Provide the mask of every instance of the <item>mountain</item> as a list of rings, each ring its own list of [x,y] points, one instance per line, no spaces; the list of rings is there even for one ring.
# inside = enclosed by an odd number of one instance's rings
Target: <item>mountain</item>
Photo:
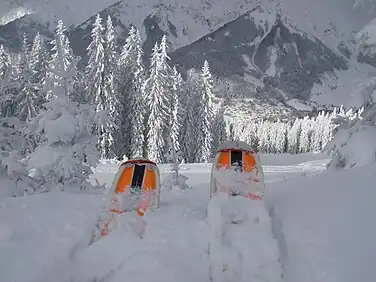
[[[215,74],[219,76],[230,77],[237,75],[243,77],[245,81],[251,83],[259,79],[258,87],[262,83],[263,93],[270,93],[274,87],[280,91],[272,91],[281,99],[297,98],[303,100],[308,100],[314,83],[319,83],[322,75],[328,72],[334,73],[335,70],[344,70],[348,68],[345,58],[340,54],[329,48],[318,39],[298,30],[294,25],[278,14],[266,11],[260,5],[255,8],[223,26],[214,32],[207,35],[199,40],[172,53],[172,60],[184,69],[192,68],[199,68],[202,61],[208,60]]]
[[[72,46],[76,53],[85,59],[87,47],[90,41],[90,33],[97,11],[104,17],[111,15],[121,45],[126,37],[131,24],[135,26],[141,31],[146,63],[153,44],[166,33],[171,53],[172,63],[177,64],[183,73],[191,67],[200,68],[204,60],[208,60],[212,70],[220,79],[219,84],[223,84],[217,92],[226,91],[226,85],[231,84],[244,99],[256,98],[270,104],[282,104],[289,113],[294,108],[310,110],[312,105],[319,106],[316,102],[309,101],[313,98],[321,104],[327,104],[322,96],[331,96],[337,85],[342,83],[346,89],[347,80],[341,81],[342,73],[354,72],[349,60],[353,48],[352,33],[364,25],[365,18],[354,13],[355,17],[349,18],[352,0],[330,1],[287,0],[279,1],[280,5],[276,5],[276,1],[248,0],[192,0],[188,2],[177,0],[158,1],[160,0],[94,1],[83,0],[75,9],[76,2],[72,0],[61,1],[51,0],[44,5],[40,0],[31,0],[24,3],[25,15],[0,27],[0,43],[16,50],[24,31],[32,38],[38,29],[47,38],[51,38],[53,30],[58,19],[62,19],[68,25]],[[343,100],[337,94],[339,103]]]

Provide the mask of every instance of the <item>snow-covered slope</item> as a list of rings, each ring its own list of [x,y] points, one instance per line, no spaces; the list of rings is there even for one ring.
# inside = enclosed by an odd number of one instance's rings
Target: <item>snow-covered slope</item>
[[[314,1],[308,0],[280,0],[279,3],[284,13],[292,17],[298,24],[300,28],[309,32],[314,31],[316,36],[328,43],[329,38],[338,38],[344,36],[348,36],[352,32],[361,28],[371,19],[371,15],[364,13],[364,11],[353,9],[354,0],[331,0],[333,1],[319,0]],[[16,12],[22,10],[39,14],[40,19],[44,21],[53,21],[57,19],[61,19],[68,25],[78,25],[96,13],[118,2],[117,0],[82,0],[78,3],[74,0],[67,0],[63,1],[57,0],[4,0],[0,2],[0,19],[4,19],[5,24],[5,17],[12,19],[23,14]],[[189,9],[203,19],[211,15],[217,20],[208,19],[221,25],[226,21],[231,20],[234,13],[241,14],[249,9],[249,5],[256,4],[256,0],[219,1],[189,0],[191,1],[170,0],[166,1],[156,0],[149,0],[147,1],[125,1],[130,4],[128,11],[124,12],[134,18],[137,14],[134,8],[152,11],[153,6],[163,3],[169,5],[170,7],[179,6]],[[269,1],[261,0],[263,4],[271,3],[270,6],[275,5],[276,1]],[[178,19],[180,15],[176,13]],[[10,17],[11,13],[15,15]]]
[[[284,99],[293,98],[304,100],[309,98],[314,83],[318,83],[323,75],[347,69],[347,63],[343,56],[327,47],[318,39],[300,30],[294,21],[263,6],[257,6],[236,19],[224,25],[220,28],[197,41],[172,53],[172,60],[186,69],[193,67],[199,68],[202,61],[208,60],[212,67],[214,73],[219,76],[231,77],[238,76],[245,77],[245,81],[252,84],[247,77],[258,79],[263,86],[255,85],[254,90],[250,89],[250,95],[258,94],[263,97]]]
[[[187,164],[182,166],[181,172],[188,176],[188,182],[194,189],[161,192],[161,209],[145,217],[147,234],[142,241],[132,233],[126,225],[121,226],[111,235],[86,250],[77,248],[83,244],[102,203],[102,196],[88,195],[73,195],[59,192],[21,198],[8,198],[0,200],[0,281],[15,282],[68,282],[71,275],[80,281],[101,277],[111,271],[104,281],[109,282],[124,281],[124,277],[141,282],[152,281],[209,281],[208,241],[213,239],[210,235],[210,223],[213,218],[208,218],[210,165],[200,164]],[[320,155],[303,154],[299,155],[262,155],[266,184],[266,204],[270,208],[272,231],[267,224],[262,227],[254,222],[240,233],[234,230],[233,250],[221,255],[231,255],[237,246],[241,250],[241,246],[253,252],[247,254],[247,265],[239,268],[245,272],[252,269],[253,280],[278,274],[278,267],[271,268],[277,256],[281,262],[285,281],[294,282],[313,282],[329,280],[335,282],[373,282],[376,272],[373,264],[376,259],[374,215],[376,198],[374,165],[345,171],[322,174],[328,159]],[[104,164],[99,166],[94,177],[109,185],[118,166],[114,164]],[[258,204],[250,209],[262,222],[267,223],[269,219]],[[277,238],[278,254],[272,257],[273,247],[272,238]],[[162,182],[169,170],[169,165],[161,165]],[[242,238],[248,231],[253,241]],[[235,261],[230,259],[227,263],[236,267]],[[256,252],[266,248],[269,252]]]
[[[217,217],[207,218],[209,199],[210,164],[187,164],[182,166],[181,172],[188,176],[188,182],[193,188],[188,190],[162,191],[160,209],[146,216],[146,236],[141,240],[130,231],[128,225],[121,225],[114,233],[85,250],[81,248],[87,235],[91,230],[94,219],[103,203],[101,196],[72,194],[57,192],[22,198],[8,198],[0,200],[0,281],[15,282],[68,282],[70,276],[79,281],[93,281],[108,274],[103,281],[110,282],[124,281],[124,277],[141,282],[152,281],[209,281],[209,265],[218,266],[219,261],[208,261],[208,242],[216,242],[210,231]],[[314,282],[328,280],[335,282],[373,282],[376,273],[373,264],[376,258],[374,219],[376,195],[373,185],[375,165],[347,171],[334,172],[313,176],[322,172],[328,159],[318,154],[296,155],[262,155],[266,184],[266,203],[270,210],[271,220],[259,203],[249,208],[266,225],[260,225],[256,221],[232,231],[232,249],[221,253],[231,270],[242,270],[248,277],[240,281],[249,281],[249,276],[253,276],[252,281],[265,281],[260,279],[273,276],[273,282],[278,280],[278,266],[272,267],[278,258],[282,266],[284,281],[295,282]],[[110,184],[118,166],[114,164],[101,164],[94,175],[102,183]],[[248,263],[243,266],[236,264],[236,257],[229,257],[236,251],[243,250],[252,250],[242,257]],[[162,182],[169,170],[169,165],[161,165]],[[278,242],[278,249],[273,247]]]
[[[376,194],[375,183],[375,173],[376,165],[372,165],[336,172],[331,172],[315,177],[305,177],[293,179],[282,182],[269,184],[267,188],[266,199],[274,217],[274,228],[280,247],[286,281],[293,282],[312,282],[317,281],[350,282],[358,281],[371,282],[375,280],[376,272],[374,265],[376,258],[376,245],[374,241],[376,236],[376,227],[374,222]]]

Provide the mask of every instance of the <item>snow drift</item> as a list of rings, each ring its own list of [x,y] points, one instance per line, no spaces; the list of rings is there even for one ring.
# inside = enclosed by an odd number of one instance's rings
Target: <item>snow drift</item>
[[[374,282],[376,275],[376,270],[374,266],[376,259],[376,245],[374,241],[376,237],[376,230],[374,216],[376,212],[376,206],[375,171],[376,165],[372,165],[356,168],[349,170],[329,172],[323,175],[309,178],[304,177],[268,185],[265,197],[274,218],[274,232],[279,242],[286,281],[293,282],[315,282],[319,281],[346,282],[360,281],[365,282]]]

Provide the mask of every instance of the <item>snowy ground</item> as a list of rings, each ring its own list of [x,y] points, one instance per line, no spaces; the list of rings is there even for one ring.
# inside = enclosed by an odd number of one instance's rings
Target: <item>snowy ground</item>
[[[270,211],[272,220],[262,202],[256,203],[248,210],[255,213],[253,220],[230,232],[232,248],[229,252],[223,252],[223,246],[214,246],[210,257],[208,253],[208,246],[218,242],[213,233],[216,227],[215,217],[208,219],[210,165],[196,164],[183,165],[181,172],[187,176],[192,189],[181,191],[163,191],[161,195],[161,206],[159,210],[145,216],[146,228],[144,240],[136,237],[127,223],[130,219],[124,218],[121,226],[108,237],[97,242],[90,249],[80,249],[85,243],[99,209],[103,204],[103,197],[97,196],[51,193],[32,197],[0,199],[0,282],[67,282],[100,281],[123,282],[170,281],[189,282],[196,281],[209,282],[209,265],[217,265],[221,255],[228,255],[233,270],[239,270],[241,279],[236,281],[265,281],[276,282],[281,269],[287,282],[353,282],[357,281],[371,282],[376,275],[376,270],[372,265],[376,259],[376,248],[374,242],[376,231],[371,216],[375,214],[376,191],[371,183],[375,168],[353,170],[349,173],[335,173],[313,176],[324,171],[328,159],[318,155],[305,154],[297,156],[285,155],[278,156],[262,155],[267,186],[266,204]],[[117,167],[114,163],[98,166],[95,176],[100,182],[110,184]],[[161,165],[162,182],[168,171],[168,165]],[[216,213],[215,203],[211,201],[209,211]],[[98,279],[118,268],[103,280]],[[359,186],[359,179],[369,179]]]

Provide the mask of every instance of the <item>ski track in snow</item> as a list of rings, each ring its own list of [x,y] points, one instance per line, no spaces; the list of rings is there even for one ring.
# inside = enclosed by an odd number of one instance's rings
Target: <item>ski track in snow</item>
[[[16,201],[23,202],[26,198],[0,200],[0,208],[15,215],[15,222],[7,222],[4,213],[0,213],[0,230],[9,230],[0,240],[0,277],[13,278],[5,282],[85,282],[94,281],[123,282],[125,277],[133,282],[147,282],[152,277],[152,282],[189,282],[196,281],[209,282],[209,262],[208,248],[210,240],[207,213],[210,195],[210,164],[183,164],[180,172],[188,177],[188,183],[193,189],[169,191],[162,191],[161,196],[160,209],[143,217],[146,223],[145,237],[141,240],[131,231],[128,218],[124,217],[120,220],[118,228],[106,238],[100,240],[88,249],[77,249],[78,244],[93,227],[93,221],[103,201],[103,197],[82,195],[69,195],[59,192],[36,196],[24,206],[22,211],[18,211],[20,205],[14,205]],[[274,165],[276,157],[266,155],[261,157],[264,167],[266,186],[270,183],[302,175],[312,175],[324,170],[327,160],[320,156],[305,155],[294,158],[285,156],[283,162],[291,165]],[[267,229],[264,225],[257,233],[269,232],[274,236],[279,248],[279,258],[283,270],[286,253],[280,226],[273,219],[273,210],[271,206],[269,211],[270,219],[264,222],[271,225]],[[118,167],[116,164],[100,164],[94,176],[102,183],[111,184]],[[265,267],[262,263],[274,258],[265,256],[257,262],[249,253],[244,253],[251,264],[250,269],[256,269],[252,281],[270,281],[262,274]],[[261,246],[269,245],[264,242],[248,242],[245,250],[261,252]],[[162,183],[169,171],[169,165],[160,165],[161,179]],[[44,226],[34,226],[35,218],[45,218]],[[247,236],[238,232],[236,236],[241,240],[246,240]],[[71,252],[77,248],[74,258],[68,259]],[[268,247],[267,252],[272,255],[274,248]],[[250,274],[246,264],[242,272]],[[235,242],[239,249],[244,242]],[[254,235],[255,241],[263,237]],[[26,273],[22,268],[32,269]],[[249,278],[235,281],[249,281]],[[261,218],[266,216],[261,212]],[[51,198],[46,201],[45,197]]]

